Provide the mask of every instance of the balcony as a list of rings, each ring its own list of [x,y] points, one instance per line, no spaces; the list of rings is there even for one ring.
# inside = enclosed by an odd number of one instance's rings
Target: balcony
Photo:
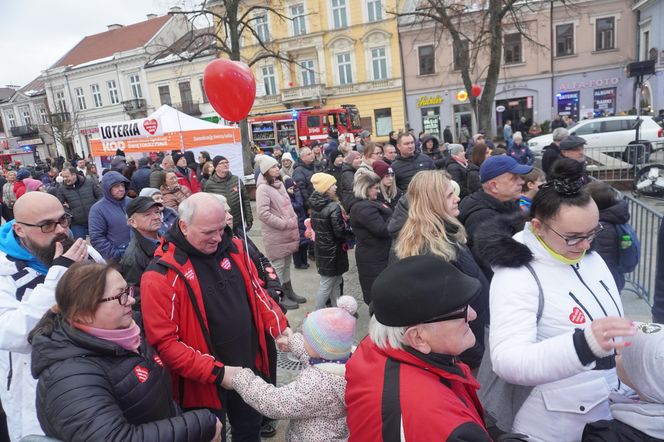
[[[133,118],[142,118],[147,116],[147,105],[145,99],[130,99],[122,102],[124,110],[127,114]]]
[[[70,116],[69,112],[58,112],[60,113],[55,113],[49,114],[49,120],[51,125],[58,127],[70,122]]]
[[[173,105],[176,109],[191,116],[199,117],[202,114],[200,108],[199,102],[183,102],[183,103]]]
[[[16,126],[11,128],[10,130],[13,137],[19,137],[23,138],[35,136],[39,134],[39,129],[37,125],[25,125],[23,126]]]
[[[319,101],[321,98],[322,89],[320,85],[313,85],[309,86],[295,87],[282,90],[281,94],[281,98],[282,102],[287,103],[307,101]]]

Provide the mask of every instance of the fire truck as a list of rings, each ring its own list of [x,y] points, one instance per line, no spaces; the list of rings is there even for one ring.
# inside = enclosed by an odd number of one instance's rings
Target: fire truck
[[[324,143],[330,133],[338,136],[340,141],[347,141],[353,144],[362,130],[359,113],[357,107],[353,105],[342,105],[338,108],[323,109],[318,107],[296,108],[284,112],[282,111],[256,114],[248,118],[251,141],[262,149],[270,149],[281,142],[284,138],[288,139],[290,145],[295,145],[299,147],[308,146],[314,141]]]

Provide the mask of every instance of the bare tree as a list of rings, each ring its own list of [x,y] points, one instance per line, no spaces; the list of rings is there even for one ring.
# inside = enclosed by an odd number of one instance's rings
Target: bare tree
[[[548,49],[534,38],[526,23],[527,16],[542,10],[549,11],[550,2],[556,1],[562,5],[569,5],[574,0],[550,0],[546,2],[536,2],[520,0],[415,0],[416,6],[411,11],[390,11],[412,26],[433,24],[435,28],[434,34],[439,40],[450,35],[455,55],[455,70],[459,70],[465,88],[469,93],[469,100],[481,128],[487,129],[491,127],[493,107],[503,56],[503,40],[505,28],[512,28],[527,41],[542,49]],[[475,97],[470,93],[473,84],[483,84],[481,99]]]
[[[70,160],[69,153],[67,150],[67,145],[72,143],[73,136],[78,129],[78,111],[69,112],[64,109],[58,108],[57,112],[49,114],[48,119],[48,124],[44,127],[45,131],[56,141],[56,149],[58,144],[62,146],[65,152],[65,157]]]

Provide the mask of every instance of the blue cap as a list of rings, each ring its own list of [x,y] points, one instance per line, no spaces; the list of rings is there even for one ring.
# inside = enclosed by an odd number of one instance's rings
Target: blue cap
[[[505,173],[512,173],[521,175],[529,173],[533,168],[533,166],[520,164],[513,158],[509,156],[500,155],[496,156],[491,156],[483,162],[480,168],[480,180],[482,184]]]

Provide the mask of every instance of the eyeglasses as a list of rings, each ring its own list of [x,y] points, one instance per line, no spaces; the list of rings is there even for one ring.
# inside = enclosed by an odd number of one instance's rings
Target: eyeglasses
[[[469,304],[466,304],[461,311],[451,313],[435,317],[422,323],[425,324],[460,319],[464,319],[467,324],[468,320],[468,314]]]
[[[39,227],[43,233],[51,233],[55,231],[57,224],[64,228],[70,227],[72,215],[66,212],[61,218],[56,221],[47,221],[43,223],[39,224],[32,224],[16,221],[18,223],[30,227]]]
[[[585,240],[592,242],[596,237],[603,229],[603,226],[600,222],[597,227],[586,236],[581,236],[567,237],[559,233],[546,223],[542,222],[542,224],[546,226],[565,241],[568,246],[573,246],[578,244]]]
[[[117,300],[120,305],[127,305],[130,295],[134,299],[134,286],[130,285],[125,288],[121,293],[115,296],[106,298],[103,298],[97,302],[99,303],[106,302]]]

